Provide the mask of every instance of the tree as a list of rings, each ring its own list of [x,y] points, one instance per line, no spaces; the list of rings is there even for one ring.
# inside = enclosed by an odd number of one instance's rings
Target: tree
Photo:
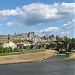
[[[71,44],[71,39],[69,38],[64,38],[65,43],[69,44],[70,42]]]
[[[58,41],[59,37],[60,36],[56,36],[56,40]]]
[[[21,40],[15,40],[12,42],[17,43],[21,43],[23,41]]]
[[[2,44],[4,43],[0,42],[0,46],[4,45]]]
[[[71,40],[71,44],[75,44],[75,38],[72,38]]]
[[[51,36],[54,37],[53,33]]]
[[[3,47],[1,45],[0,47],[0,53],[4,52],[3,51]]]

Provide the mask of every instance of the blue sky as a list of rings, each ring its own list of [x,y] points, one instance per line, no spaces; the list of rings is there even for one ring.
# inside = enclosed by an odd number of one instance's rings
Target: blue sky
[[[66,36],[70,37],[74,37],[75,33],[74,35],[74,22],[75,24],[74,13],[75,13],[74,10],[74,4],[75,6],[74,0],[1,0],[0,3],[0,34],[14,34],[15,32],[18,33],[25,33],[30,31],[34,31],[36,33],[40,35],[52,34],[62,36],[68,35]]]

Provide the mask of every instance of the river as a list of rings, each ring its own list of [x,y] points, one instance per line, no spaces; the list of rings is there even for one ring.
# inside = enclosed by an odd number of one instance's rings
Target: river
[[[40,62],[25,63],[15,64],[1,65],[0,66],[0,75],[75,75],[74,70],[75,72],[75,67],[74,63],[75,65],[75,60],[70,60],[66,61],[58,60],[67,56],[65,55],[58,55],[53,57],[52,57]]]

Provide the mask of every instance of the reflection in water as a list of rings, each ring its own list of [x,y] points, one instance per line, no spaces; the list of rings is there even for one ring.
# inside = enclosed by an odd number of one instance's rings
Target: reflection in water
[[[50,58],[44,61],[40,62],[27,63],[17,64],[2,65],[0,65],[0,75],[75,75],[74,73],[75,69],[74,64],[75,64],[75,60],[66,61],[62,61],[58,59],[65,57],[67,55],[58,55],[58,56]]]

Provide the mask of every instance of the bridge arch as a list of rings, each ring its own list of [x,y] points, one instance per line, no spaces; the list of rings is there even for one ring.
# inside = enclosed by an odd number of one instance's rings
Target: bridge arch
[[[65,43],[57,43],[56,48],[56,50],[60,52],[61,54],[62,50],[62,49],[66,49],[64,50],[67,51],[67,44]]]
[[[75,44],[69,44],[68,49],[67,47],[67,52],[71,52],[73,48],[74,50],[75,48]]]

